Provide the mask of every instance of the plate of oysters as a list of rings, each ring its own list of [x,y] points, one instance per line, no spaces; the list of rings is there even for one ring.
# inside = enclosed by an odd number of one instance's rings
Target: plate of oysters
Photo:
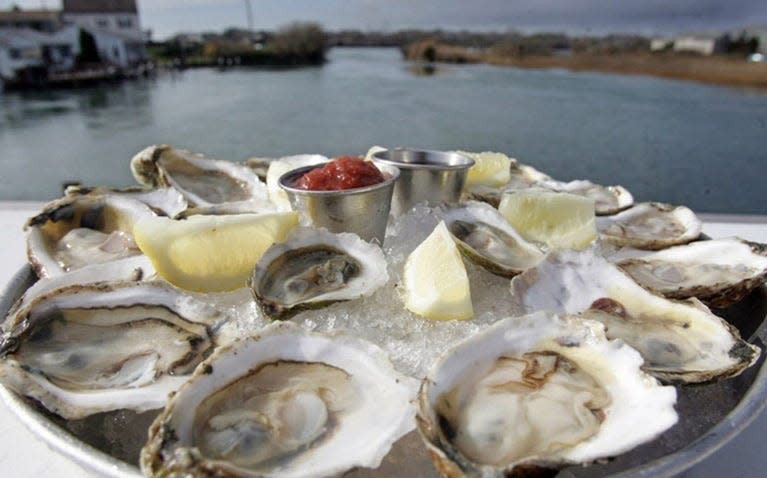
[[[138,186],[127,188],[73,186],[26,223],[28,263],[9,284],[0,305],[0,396],[28,427],[65,455],[107,476],[559,476],[563,477],[674,476],[703,459],[744,428],[761,409],[767,392],[762,350],[765,339],[767,246],[741,238],[710,239],[701,235],[702,222],[687,206],[635,201],[628,190],[583,180],[563,182],[501,153],[372,148],[367,154],[332,159],[317,154],[253,159],[240,163],[218,160],[165,144],[142,149],[129,163]]]

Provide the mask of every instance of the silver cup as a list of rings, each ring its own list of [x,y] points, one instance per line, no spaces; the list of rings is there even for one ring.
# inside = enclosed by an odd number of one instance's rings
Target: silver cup
[[[384,241],[394,185],[401,172],[397,167],[385,164],[376,165],[386,178],[384,182],[365,187],[345,190],[323,191],[315,191],[293,188],[295,181],[310,170],[325,166],[320,164],[296,169],[281,176],[279,180],[280,187],[286,191],[293,209],[317,227],[323,227],[332,232],[354,232],[366,241],[376,240],[382,245]]]
[[[424,202],[432,207],[443,203],[455,203],[459,201],[469,168],[474,165],[474,161],[466,156],[452,152],[448,152],[397,148],[390,150],[374,153],[373,158],[378,166],[391,165],[400,168],[400,176],[395,186],[391,208],[394,215],[400,215],[411,209],[414,205]]]

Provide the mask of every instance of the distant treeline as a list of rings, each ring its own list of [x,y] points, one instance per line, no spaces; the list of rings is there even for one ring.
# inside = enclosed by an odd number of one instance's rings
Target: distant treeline
[[[650,42],[648,38],[637,35],[610,35],[602,37],[578,36],[574,37],[559,33],[542,33],[526,35],[514,32],[501,33],[495,32],[448,31],[440,30],[404,30],[390,33],[376,32],[364,32],[356,30],[345,30],[328,34],[328,46],[387,46],[404,48],[408,45],[427,40],[433,41],[444,45],[483,49],[502,46],[533,54],[558,50],[595,51],[607,52],[613,50],[633,50],[648,49]]]
[[[325,62],[328,45],[326,35],[317,23],[294,23],[275,32],[252,32],[248,30],[232,28],[220,33],[180,34],[164,42],[153,42],[148,45],[148,50],[153,59],[161,63],[168,62],[178,66],[202,66],[257,65],[274,66],[317,65]]]
[[[539,33],[535,34],[431,30],[404,30],[393,32],[373,32],[354,30],[326,32],[317,23],[295,23],[275,32],[263,31],[254,32],[242,29],[231,28],[221,33],[180,34],[164,42],[150,44],[149,50],[155,59],[179,62],[189,65],[229,64],[236,59],[237,64],[278,65],[320,64],[324,62],[327,49],[336,46],[373,47],[396,47],[401,49],[406,58],[461,62],[486,61],[488,56],[501,58],[555,55],[561,53],[596,55],[606,55],[650,52],[653,40],[645,36],[630,34],[615,34],[603,36],[572,36],[560,33]],[[757,50],[758,42],[753,38],[748,38],[743,34],[735,39],[724,33],[717,40],[717,53],[749,54]]]

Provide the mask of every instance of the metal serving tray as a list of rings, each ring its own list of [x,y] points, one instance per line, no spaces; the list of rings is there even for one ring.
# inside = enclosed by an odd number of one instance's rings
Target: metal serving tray
[[[669,477],[681,473],[713,453],[744,429],[762,411],[767,397],[767,371],[764,365],[765,357],[764,345],[767,339],[767,287],[762,286],[738,304],[716,312],[734,324],[750,342],[761,347],[763,352],[758,363],[737,377],[710,384],[677,387],[679,423],[655,440],[605,463],[586,466],[572,466],[553,474],[558,477]],[[39,436],[53,448],[86,468],[108,477],[135,477],[141,475],[137,467],[139,450],[146,439],[146,432],[158,411],[142,413],[123,411],[97,414],[81,420],[65,420],[48,412],[34,401],[19,396],[0,385],[0,397],[31,431]],[[400,439],[377,470],[357,469],[344,477],[386,477],[390,476],[433,477],[437,475],[417,434],[413,432]],[[0,317],[4,317],[12,305],[37,278],[27,265],[19,271],[10,282],[0,301]]]

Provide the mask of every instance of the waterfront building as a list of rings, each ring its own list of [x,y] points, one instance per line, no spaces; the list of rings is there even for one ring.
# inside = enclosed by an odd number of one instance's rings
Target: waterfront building
[[[77,25],[92,35],[102,61],[121,67],[127,67],[145,61],[147,57],[145,45],[149,38],[149,34],[141,30],[136,0],[63,0],[62,4],[63,8],[61,14],[64,21]]]
[[[718,53],[722,53],[726,51],[729,40],[728,35],[700,34],[695,35],[688,35],[677,37],[674,41],[673,50],[678,53],[690,53],[708,56]]]
[[[43,67],[43,61],[42,50],[38,42],[24,34],[25,30],[17,28],[0,28],[0,79],[7,80],[15,79],[20,72],[27,71],[32,68]],[[26,29],[26,33],[33,31]]]
[[[22,10],[18,7],[5,11],[0,11],[0,28],[30,29],[45,32],[54,32],[62,27],[63,23],[60,11],[52,10]]]
[[[138,37],[146,37],[145,33],[141,30],[136,0],[62,0],[63,9],[61,13],[64,21],[70,22],[90,30],[94,30]]]
[[[12,80],[20,75],[26,75],[45,76],[48,71],[53,72],[69,71],[74,68],[77,54],[79,54],[79,28],[73,25],[67,25],[52,33],[38,31],[28,28],[0,28],[0,76],[5,80]]]

